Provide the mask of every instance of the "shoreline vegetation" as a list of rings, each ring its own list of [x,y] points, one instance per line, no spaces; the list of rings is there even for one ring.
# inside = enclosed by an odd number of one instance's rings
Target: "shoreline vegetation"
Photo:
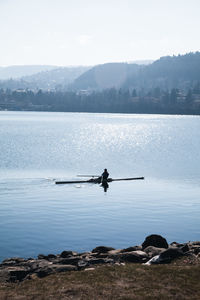
[[[20,89],[14,90],[4,89],[0,89],[0,111],[24,111],[47,112],[75,112],[79,113],[83,112],[90,113],[111,113],[142,114],[163,114],[196,115],[200,115],[200,81],[192,88],[187,90],[187,91],[175,88],[168,90],[164,90],[160,88],[153,88],[149,90],[135,91],[137,90],[130,91],[127,89],[120,89],[112,88],[100,91],[81,91],[77,92],[73,91],[35,91]]]
[[[67,250],[57,255],[52,254],[44,255],[40,253],[36,259],[32,258],[25,259],[21,258],[13,258],[5,259],[0,265],[0,299],[82,299],[200,299],[200,241],[196,241],[184,243],[179,243],[175,242],[168,244],[165,238],[159,235],[152,234],[146,238],[142,245],[134,246],[124,249],[115,249],[111,247],[101,246],[94,248],[91,252],[79,253]]]

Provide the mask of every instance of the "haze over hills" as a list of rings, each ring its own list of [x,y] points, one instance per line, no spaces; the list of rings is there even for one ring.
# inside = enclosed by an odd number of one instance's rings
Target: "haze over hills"
[[[89,90],[100,90],[113,87],[118,88],[120,88],[129,77],[132,76],[138,72],[141,67],[142,66],[136,65],[138,64],[120,63],[109,63],[105,64],[96,66],[84,73],[76,79],[70,87],[73,91],[73,89],[78,90],[84,89]]]
[[[14,79],[18,79],[24,76],[27,76],[39,73],[39,72],[52,70],[58,68],[57,66],[39,65],[16,65],[14,66],[0,67],[0,80],[6,80],[11,78]]]
[[[40,77],[43,81],[46,74],[46,77],[51,79],[54,75],[59,73],[64,75],[65,77],[69,76],[70,81],[75,79],[78,76],[76,75],[80,76],[82,71],[86,71],[92,67],[93,66],[64,66],[44,65],[16,65],[12,66],[8,66],[4,67],[0,66],[0,80],[19,79],[28,80],[26,81],[32,82],[32,78],[34,82],[40,79]],[[127,62],[133,64],[145,65],[149,64],[153,62],[153,60],[138,60],[136,61]],[[51,74],[51,71],[54,71],[55,69],[56,71]],[[73,75],[71,76],[71,78],[69,74]],[[34,76],[32,75],[36,75],[36,77]],[[42,73],[45,72],[47,73]]]
[[[6,80],[0,81],[0,88],[8,88],[12,90],[19,89],[29,89],[36,91],[40,89],[45,90],[65,90],[78,91],[83,90],[92,91],[97,90],[99,91],[110,88],[136,90],[159,88],[166,90],[174,88],[178,88],[186,90],[193,86],[200,78],[200,52],[196,52],[183,55],[162,57],[150,64],[145,64],[147,61],[143,64],[139,63],[108,63],[91,67],[86,66],[74,67],[33,66],[22,66],[8,67],[7,71],[15,70],[16,72],[12,71],[14,76],[18,76],[24,72],[36,72],[38,69],[43,71],[27,76],[23,76],[18,79]]]
[[[36,68],[32,68],[32,66],[27,66],[27,68],[23,68],[26,66],[20,66],[16,68],[14,67],[10,67],[6,69],[8,70],[7,74],[11,75],[12,73],[13,77],[6,80],[0,81],[0,87],[4,88],[8,88],[13,90],[16,89],[29,89],[33,90],[44,89],[42,90],[66,89],[71,82],[72,82],[84,72],[90,69],[92,67],[86,66],[69,67],[37,66]],[[20,74],[24,75],[19,78],[15,78]],[[24,74],[29,73],[29,76]],[[38,72],[35,70],[42,70]],[[6,75],[4,71],[4,76]]]
[[[157,87],[164,89],[178,88],[185,89],[189,88],[193,82],[200,80],[200,52],[195,53],[190,53],[183,55],[162,57],[151,64],[145,65],[122,63],[115,63],[96,66],[83,74],[75,80],[71,86],[71,88],[76,90],[83,89],[89,89],[89,90],[110,88],[139,89],[149,89]]]
[[[86,66],[80,66],[76,67],[59,67],[55,69],[47,71],[45,71],[35,74],[29,76],[25,76],[20,78],[31,86],[32,84],[32,88],[36,87],[44,89],[51,89],[55,88],[59,89],[67,89],[68,85],[81,75],[83,73],[89,70],[92,67]]]

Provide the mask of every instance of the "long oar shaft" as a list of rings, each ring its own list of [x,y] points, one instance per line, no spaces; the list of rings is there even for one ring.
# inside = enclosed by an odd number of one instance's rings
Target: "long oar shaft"
[[[100,177],[100,175],[77,175],[77,177]]]
[[[133,180],[142,180],[145,178],[143,177],[137,177],[133,178],[125,178],[115,179],[111,179],[111,181],[120,181]],[[108,181],[109,181],[109,180],[108,179]]]

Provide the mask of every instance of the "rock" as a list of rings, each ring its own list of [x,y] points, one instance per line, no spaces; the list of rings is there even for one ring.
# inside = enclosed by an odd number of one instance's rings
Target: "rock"
[[[21,281],[30,273],[30,269],[29,268],[19,267],[7,267],[6,269],[0,270],[0,278],[2,282],[4,278],[4,281],[12,282]]]
[[[88,256],[92,254],[92,252],[82,252],[84,253],[79,253],[79,257],[80,256],[83,258]]]
[[[101,264],[105,264],[114,263],[113,259],[109,258],[104,258],[106,259],[100,258],[98,259],[92,259],[88,261],[89,266],[90,265]]]
[[[196,244],[192,244],[194,243],[190,244],[189,245],[190,249],[194,254],[198,254],[200,251],[200,245]]]
[[[79,270],[82,269],[83,269],[88,266],[88,261],[84,260],[79,260],[79,262],[77,264]]]
[[[35,260],[33,261],[27,262],[27,267],[28,265],[31,270],[31,272],[35,272],[40,269],[43,268],[53,265],[51,264],[53,263],[46,260]]]
[[[133,252],[128,252],[120,254],[119,256],[120,262],[126,262],[141,263],[147,260],[148,258],[147,254],[145,252],[141,251],[131,251]]]
[[[64,264],[69,265],[77,265],[77,263],[83,258],[79,257],[70,257],[66,258],[58,258],[53,261],[55,264],[59,264],[66,265]]]
[[[38,259],[46,259],[47,261],[48,258],[49,257],[43,254],[39,254],[38,257]]]
[[[74,266],[70,265],[50,265],[52,266],[47,266],[40,269],[36,272],[37,276],[41,278],[49,275],[53,273],[62,272],[70,271],[74,271],[78,269]]]
[[[178,248],[181,249],[184,253],[189,251],[190,249],[188,244],[186,243],[180,243],[174,242],[170,244],[170,247],[174,248]]]
[[[188,252],[190,249],[188,245],[189,244],[185,244],[179,247],[179,249],[184,253]]]
[[[16,265],[21,263],[26,262],[26,260],[22,258],[16,257],[11,257],[13,258],[6,259],[2,261],[1,265],[5,265],[10,266]]]
[[[195,245],[193,249],[192,249],[195,255],[199,254],[200,252],[200,247],[198,246],[195,247]]]
[[[159,235],[153,234],[154,235],[150,235],[146,237],[144,243],[143,241],[142,248],[144,249],[148,247],[149,246],[153,246],[159,248],[168,248],[168,244],[166,240],[166,239]]]
[[[116,250],[114,248],[110,247],[102,246],[101,246],[94,248],[92,251],[92,253],[106,253],[112,250]]]
[[[74,256],[74,254],[77,254],[72,251],[63,251],[60,255],[60,257],[65,258],[69,257],[70,256]]]
[[[191,245],[200,246],[200,241],[195,241],[190,243]]]
[[[112,250],[106,253],[93,253],[93,255],[88,256],[90,257],[93,258],[91,257],[96,258],[107,258],[109,256],[109,252],[113,251]]]
[[[53,254],[48,254],[47,258],[48,260],[52,260],[57,258],[57,256]]]
[[[143,252],[147,253],[150,258],[154,257],[154,256],[158,255],[167,249],[163,248],[158,248],[153,246],[149,246],[143,250],[145,251]]]
[[[173,259],[183,256],[184,254],[182,250],[177,248],[170,248],[166,250],[160,254],[160,261],[163,263],[164,262],[168,263],[172,261]]]
[[[108,256],[112,255],[111,256],[113,255],[117,255],[123,251],[120,249],[116,249],[118,250],[110,250],[107,254]]]
[[[140,250],[142,250],[142,246],[135,246],[131,247],[124,249],[121,250],[122,254],[124,252],[130,252]]]
[[[144,264],[148,265],[155,264],[169,263],[174,259],[180,257],[184,255],[183,251],[178,248],[172,248],[172,247],[164,251],[159,255],[157,255],[152,258],[147,262]]]
[[[178,246],[183,244],[181,244],[176,242],[172,242],[171,244],[170,242],[170,246],[175,247],[180,247]]]

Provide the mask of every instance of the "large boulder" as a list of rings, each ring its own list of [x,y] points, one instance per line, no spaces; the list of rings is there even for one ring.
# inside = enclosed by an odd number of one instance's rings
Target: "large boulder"
[[[17,267],[8,267],[4,269],[0,270],[0,282],[2,281],[13,282],[22,281],[30,272],[30,268],[21,267],[15,266]]]
[[[106,253],[112,250],[115,250],[115,248],[103,246],[99,246],[95,248],[92,250],[92,253]]]
[[[153,246],[159,248],[166,248],[166,249],[168,248],[168,244],[166,240],[166,239],[159,235],[153,234],[154,235],[150,235],[146,237],[144,243],[143,241],[142,248],[144,249],[148,247],[149,246]]]
[[[166,250],[160,254],[160,260],[163,262],[171,262],[173,259],[183,256],[184,254],[182,250],[178,248],[170,248]]]
[[[184,255],[183,251],[178,248],[170,248],[164,251],[159,255],[157,255],[150,259],[146,264],[146,265],[157,264],[169,263],[174,259],[180,257]]]

